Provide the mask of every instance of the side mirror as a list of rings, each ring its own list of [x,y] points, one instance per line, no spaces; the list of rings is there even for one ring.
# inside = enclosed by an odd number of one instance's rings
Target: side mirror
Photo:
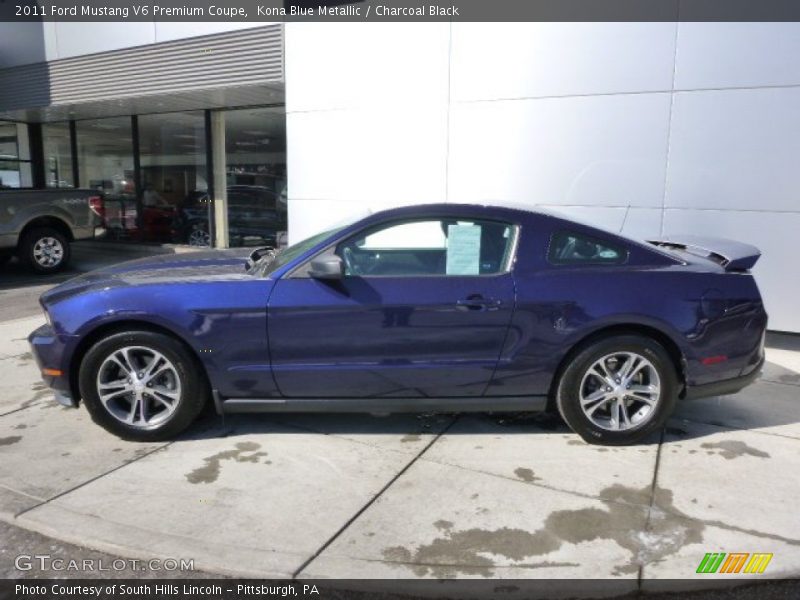
[[[328,254],[314,258],[311,262],[309,274],[311,278],[329,280],[342,279],[344,275],[343,262],[340,256],[333,254]]]

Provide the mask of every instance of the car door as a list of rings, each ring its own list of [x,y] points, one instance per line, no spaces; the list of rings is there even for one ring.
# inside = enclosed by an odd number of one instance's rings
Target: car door
[[[312,398],[337,397],[454,397],[482,395],[491,378],[504,342],[514,308],[513,254],[519,227],[510,223],[469,219],[429,218],[388,223],[367,229],[323,252],[338,255],[344,265],[344,277],[330,281],[310,277],[308,263],[276,282],[268,307],[268,331],[272,369],[279,391],[287,397]]]

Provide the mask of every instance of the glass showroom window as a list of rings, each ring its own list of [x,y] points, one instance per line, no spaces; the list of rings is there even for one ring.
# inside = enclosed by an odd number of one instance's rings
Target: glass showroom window
[[[206,168],[206,142],[204,112],[190,112],[139,116],[138,121],[142,199],[142,237],[148,241],[186,243],[205,246],[209,245],[209,230],[208,213],[209,201]]]
[[[139,238],[136,194],[134,176],[133,143],[130,116],[104,119],[81,121],[76,122],[79,176],[81,186],[100,190],[104,195],[104,224],[111,238]]]
[[[29,188],[33,186],[31,161],[27,125],[12,123],[0,123],[0,188]]]
[[[73,178],[73,168],[70,138],[70,129],[68,123],[42,124],[42,133],[46,187],[51,188],[71,188],[76,186]]]
[[[227,186],[229,237],[231,246],[270,245],[276,246],[281,244],[287,230],[286,119],[284,106],[225,111]]]

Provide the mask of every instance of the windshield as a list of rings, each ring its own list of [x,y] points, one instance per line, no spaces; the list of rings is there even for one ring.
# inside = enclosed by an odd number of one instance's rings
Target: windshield
[[[279,252],[275,255],[273,260],[266,262],[261,273],[262,276],[267,276],[274,271],[298,257],[326,239],[344,229],[348,225],[343,225],[320,233],[292,245]]]
[[[277,269],[295,259],[326,239],[362,219],[372,214],[370,210],[360,210],[356,215],[340,221],[331,228],[327,230],[298,242],[276,253],[271,260],[269,254],[262,258],[260,262],[262,266],[259,272],[260,276],[267,276]]]

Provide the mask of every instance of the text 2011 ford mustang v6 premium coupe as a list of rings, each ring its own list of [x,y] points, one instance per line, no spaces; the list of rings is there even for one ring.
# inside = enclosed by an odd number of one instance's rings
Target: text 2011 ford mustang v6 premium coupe
[[[98,424],[125,439],[158,440],[174,436],[189,426],[208,401],[220,412],[303,411],[496,411],[557,409],[572,429],[589,442],[617,444],[635,443],[664,424],[679,399],[737,392],[757,377],[764,359],[764,337],[767,319],[757,285],[749,271],[760,255],[756,248],[733,241],[678,237],[643,243],[546,213],[507,207],[442,204],[393,209],[315,236],[283,250],[230,250],[163,256],[125,263],[78,277],[41,296],[48,322],[29,337],[44,378],[64,405],[78,406],[80,399]]]

